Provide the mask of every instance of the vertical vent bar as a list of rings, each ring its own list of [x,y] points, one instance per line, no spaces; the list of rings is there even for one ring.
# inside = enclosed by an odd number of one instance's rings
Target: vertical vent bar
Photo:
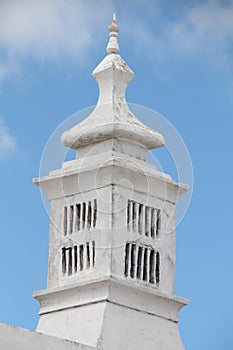
[[[88,203],[89,202],[85,203],[86,210],[85,211],[85,229],[88,229]]]
[[[67,208],[65,205],[64,210],[63,225],[64,234],[66,237],[67,233]]]
[[[152,208],[151,211],[151,237],[154,238],[155,238],[155,234],[157,235],[156,229],[157,227],[157,213],[156,209]]]
[[[133,231],[133,215],[134,217],[133,209],[134,211],[133,201],[130,201],[130,231]]]
[[[150,255],[150,274],[149,278],[150,276],[149,282],[153,284],[155,283],[155,251],[153,250],[151,250]]]
[[[151,228],[152,224],[151,219],[151,214],[152,208],[150,207],[148,207],[148,236],[151,236]]]
[[[75,218],[76,216],[75,230],[78,231],[80,230],[80,225],[81,227],[80,223],[81,219],[81,204],[76,204],[76,214]]]
[[[130,202],[131,204],[130,200],[128,200],[127,211],[127,228],[129,232],[130,230],[130,221],[131,223],[130,216]]]
[[[93,219],[93,227],[96,227],[97,217],[97,201],[98,200],[94,199],[94,204]]]
[[[156,254],[156,268],[155,272],[156,278],[156,285],[158,286],[160,282],[160,255],[158,251]]]
[[[136,231],[137,225],[136,227],[137,221],[136,222],[137,216],[137,212],[136,214],[137,209],[136,202],[132,202],[132,207],[133,205],[132,212],[133,213],[132,217],[133,231]]]
[[[135,227],[136,232],[139,232],[139,203],[135,202],[136,211],[136,215],[135,222],[136,220]]]
[[[84,254],[84,247],[85,246],[81,245],[79,247],[79,258],[80,266],[80,270],[83,270],[84,266],[83,256]]]
[[[156,237],[159,237],[160,233],[161,225],[161,210],[157,210],[157,214],[156,225]]]
[[[89,267],[94,267],[94,262],[93,253],[94,255],[93,243],[94,241],[90,242],[87,242],[89,246]],[[88,248],[87,250],[87,255],[88,253]]]
[[[128,277],[129,275],[129,268],[130,264],[129,260],[130,256],[130,243],[126,243],[125,252],[125,276]]]
[[[87,228],[89,231],[91,227],[92,215],[92,208],[91,201],[89,201],[88,204],[87,219]]]
[[[72,204],[69,208],[69,233],[71,234],[73,233],[73,229],[74,213],[74,207]]]
[[[145,235],[148,236],[149,236],[149,207],[146,206],[145,209]]]
[[[66,248],[62,248],[62,272],[64,276],[66,273],[67,266],[66,257]]]
[[[86,242],[86,268],[90,268],[90,249],[89,242]]]
[[[141,204],[139,204],[139,211],[138,222],[138,226],[139,234],[142,235],[143,233],[143,215],[144,217],[143,212],[143,205]]]
[[[68,257],[67,255],[68,260],[67,258],[68,262],[68,275],[72,275],[72,264],[73,266],[72,261],[72,249],[71,247],[67,249]]]
[[[86,203],[82,203],[82,229],[86,228],[85,227],[85,223],[86,213]]]
[[[73,253],[74,257],[74,272],[76,273],[77,272],[78,262],[77,248],[77,244],[75,247],[74,245],[74,255]]]
[[[144,254],[143,269],[143,280],[146,281],[147,281],[148,264],[148,248],[145,248],[144,250]]]
[[[92,241],[92,251],[93,249],[92,257],[92,261],[94,267],[95,265],[95,241]]]
[[[82,230],[83,226],[83,204],[80,204],[80,230]]]
[[[142,265],[143,261],[143,247],[140,247],[139,245],[138,252],[137,267],[137,277],[140,281],[142,278],[142,273],[143,269]]]
[[[136,267],[136,244],[133,243],[131,246],[131,263],[130,274],[131,278],[134,278],[135,277]]]

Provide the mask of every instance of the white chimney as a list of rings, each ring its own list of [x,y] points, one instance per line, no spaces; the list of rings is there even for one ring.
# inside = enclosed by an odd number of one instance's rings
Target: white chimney
[[[175,247],[175,206],[180,196],[188,190],[188,186],[174,181],[170,176],[159,171],[145,160],[147,150],[163,146],[164,142],[163,136],[145,125],[136,118],[130,110],[125,98],[125,91],[134,74],[119,54],[118,36],[119,28],[114,15],[112,23],[109,27],[110,37],[107,49],[108,54],[92,73],[99,85],[100,94],[97,105],[89,117],[63,134],[62,141],[64,145],[76,150],[77,158],[72,161],[64,162],[61,169],[51,171],[48,176],[33,181],[45,191],[50,202],[51,210],[48,281],[47,290],[34,293],[34,297],[40,302],[40,319],[36,331],[104,350],[136,349],[155,350],[179,350],[183,349],[177,325],[179,310],[187,304],[187,300],[174,296]]]

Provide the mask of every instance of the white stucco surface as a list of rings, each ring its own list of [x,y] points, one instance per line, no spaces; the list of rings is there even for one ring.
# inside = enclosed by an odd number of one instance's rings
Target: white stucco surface
[[[100,279],[93,282],[76,284],[76,285],[58,288],[48,291],[35,293],[35,298],[39,300],[41,305],[40,314],[40,320],[37,329],[40,332],[63,338],[68,338],[73,341],[102,349],[110,350],[129,349],[127,350],[144,349],[175,350],[172,346],[176,345],[176,350],[183,350],[177,326],[179,309],[187,304],[187,300],[180,298],[141,286],[136,286],[132,283],[128,281],[106,278],[105,280]]]
[[[95,350],[92,347],[86,346],[69,341],[64,340],[36,332],[31,331],[17,327],[10,326],[5,324],[0,324],[0,349],[3,350]]]

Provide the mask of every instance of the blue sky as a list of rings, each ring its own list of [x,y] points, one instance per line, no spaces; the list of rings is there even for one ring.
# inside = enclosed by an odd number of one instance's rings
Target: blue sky
[[[104,56],[108,37],[107,28],[113,12],[117,13],[120,26],[120,53],[136,74],[126,93],[128,101],[156,110],[169,120],[182,136],[191,156],[194,170],[194,189],[191,204],[185,217],[177,230],[176,294],[190,299],[190,304],[180,314],[180,331],[187,350],[206,349],[216,350],[230,348],[233,341],[232,322],[233,299],[232,254],[233,239],[231,225],[233,192],[231,182],[233,168],[231,159],[233,118],[233,1],[180,1],[99,1],[51,0],[30,1],[26,0],[1,0],[0,5],[0,155],[1,177],[1,211],[0,260],[1,280],[0,321],[31,329],[35,329],[38,319],[38,303],[31,298],[32,291],[46,288],[49,220],[41,200],[39,189],[31,183],[31,179],[38,176],[43,149],[52,132],[67,118],[76,112],[96,103],[98,94],[97,84],[91,76],[91,72]],[[166,172],[174,173],[172,168],[160,151],[159,158]]]

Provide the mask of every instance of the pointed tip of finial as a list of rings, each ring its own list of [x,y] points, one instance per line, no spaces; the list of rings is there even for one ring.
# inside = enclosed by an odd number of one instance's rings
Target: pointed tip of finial
[[[109,30],[110,32],[114,30],[115,31],[119,32],[120,28],[118,24],[117,23],[116,15],[114,12],[111,25],[109,26]]]
[[[109,42],[107,46],[106,50],[108,54],[114,53],[118,53],[119,52],[118,37],[118,33],[120,29],[119,25],[117,23],[116,19],[116,15],[114,12],[112,22],[110,26],[109,27],[109,35],[110,37]]]
[[[116,14],[114,12],[113,17],[113,22],[117,23],[116,22]]]

